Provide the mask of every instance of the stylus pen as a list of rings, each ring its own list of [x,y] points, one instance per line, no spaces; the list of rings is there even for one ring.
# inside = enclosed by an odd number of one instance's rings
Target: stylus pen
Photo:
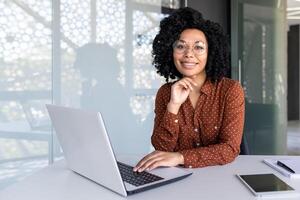
[[[278,165],[288,171],[292,173],[294,173],[296,172],[289,167],[280,161],[277,161],[277,165]]]

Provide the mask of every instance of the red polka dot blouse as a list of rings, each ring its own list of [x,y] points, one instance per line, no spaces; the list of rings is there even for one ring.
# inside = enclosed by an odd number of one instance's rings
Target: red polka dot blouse
[[[221,165],[231,162],[239,155],[240,149],[240,145],[243,132],[244,120],[245,104],[243,88],[238,82],[227,78],[223,78],[218,82],[212,83],[208,78],[200,90],[200,95],[195,108],[192,105],[189,98],[182,104],[177,115],[167,111],[167,105],[170,99],[172,83],[165,83],[157,92],[155,103],[155,117],[153,134],[151,139],[153,145],[156,150],[172,152],[180,152],[184,157],[184,167],[202,167],[214,165]]]

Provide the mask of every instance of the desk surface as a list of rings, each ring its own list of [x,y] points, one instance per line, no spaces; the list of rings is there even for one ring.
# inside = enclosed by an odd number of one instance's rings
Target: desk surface
[[[176,199],[201,200],[246,200],[255,199],[255,197],[238,179],[235,174],[268,173],[274,173],[297,190],[300,194],[300,179],[290,179],[285,177],[262,162],[263,158],[285,158],[289,156],[240,156],[233,162],[223,166],[217,166],[195,169],[187,169],[193,172],[192,176],[177,182],[130,196],[126,199],[135,199],[150,200],[157,199],[172,200]],[[64,161],[60,161],[52,165],[43,169],[35,174],[16,184],[0,191],[0,199],[11,200],[22,200],[26,199],[35,200],[87,200],[103,200],[108,199],[110,200],[125,199],[125,198],[89,180],[82,177],[67,169]],[[300,199],[300,196],[294,196],[279,199]]]

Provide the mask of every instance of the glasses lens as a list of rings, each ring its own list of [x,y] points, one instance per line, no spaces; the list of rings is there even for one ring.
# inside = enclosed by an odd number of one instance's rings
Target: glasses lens
[[[195,54],[200,55],[204,54],[206,51],[206,47],[205,43],[204,43],[200,41],[198,42],[196,42],[194,46],[193,50]]]
[[[181,54],[186,52],[186,50],[190,48],[185,42],[180,41],[176,41],[173,45],[173,51],[176,53]],[[199,41],[195,43],[192,50],[195,55],[201,55],[205,53],[206,51],[206,46],[204,42],[200,41]]]
[[[176,41],[173,46],[173,50],[177,53],[184,53],[186,50],[186,44],[182,42],[178,41]]]

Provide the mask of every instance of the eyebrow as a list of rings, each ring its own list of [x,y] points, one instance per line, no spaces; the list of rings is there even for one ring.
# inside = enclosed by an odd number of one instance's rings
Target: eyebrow
[[[199,42],[206,44],[204,41],[198,40],[199,41],[195,41],[194,44],[197,43],[201,43]],[[184,43],[188,43],[187,42],[181,39],[177,40]]]

